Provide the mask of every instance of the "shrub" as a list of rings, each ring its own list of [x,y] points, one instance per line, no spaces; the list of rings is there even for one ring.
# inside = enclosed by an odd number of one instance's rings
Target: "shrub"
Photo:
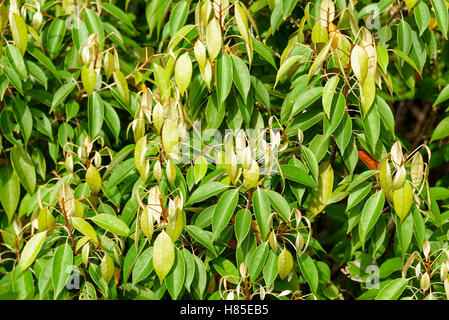
[[[230,1],[219,0],[87,1],[10,0],[1,2],[0,81],[0,297],[8,299],[443,299],[449,297],[448,266],[448,154],[449,117],[447,112],[448,86],[448,12],[445,0],[379,1],[326,0],[309,2],[292,0]]]

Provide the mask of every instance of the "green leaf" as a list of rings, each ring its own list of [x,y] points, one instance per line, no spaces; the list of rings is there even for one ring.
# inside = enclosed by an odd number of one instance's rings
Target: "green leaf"
[[[435,106],[445,101],[449,98],[449,84],[442,89],[437,98],[433,104],[433,106]]]
[[[375,300],[397,300],[400,296],[406,287],[408,283],[408,280],[403,278],[399,278],[391,281],[384,287],[380,290],[378,294],[376,295]]]
[[[44,243],[46,236],[46,231],[35,234],[32,238],[30,238],[27,242],[24,247],[20,256],[18,267],[21,272],[30,267],[36,258],[38,254]]]
[[[35,190],[36,184],[36,172],[34,166],[30,157],[22,147],[15,146],[10,153],[10,157],[12,165],[19,178],[21,183],[25,189],[28,193],[33,194]]]
[[[266,189],[262,190],[266,193],[270,202],[272,207],[280,214],[285,221],[289,221],[291,216],[291,211],[288,203],[286,199],[280,194],[273,190]]]
[[[46,47],[49,53],[51,60],[57,57],[60,51],[63,40],[66,30],[66,21],[59,18],[54,19],[49,28],[47,35],[47,45]]]
[[[287,164],[286,165],[282,165],[281,168],[285,176],[285,178],[290,180],[313,188],[317,187],[316,183],[313,180],[306,171],[296,166]]]
[[[22,80],[26,80],[28,78],[28,74],[27,69],[25,65],[23,57],[21,53],[17,47],[13,45],[8,44],[5,49],[8,60],[14,70],[17,74]]]
[[[191,235],[190,236],[212,252],[214,253],[216,252],[214,247],[213,244],[211,234],[194,225],[190,225],[186,227],[187,232]]]
[[[282,112],[281,113],[281,118],[283,121],[295,116],[308,107],[322,96],[323,92],[323,88],[321,87],[313,87],[306,90],[299,95],[296,99],[294,105],[293,103],[291,114],[284,114],[284,118]]]
[[[430,18],[430,12],[428,8],[426,3],[422,1],[420,1],[413,11],[414,11],[414,17],[419,29],[419,35],[422,36],[422,35],[427,28],[429,24]]]
[[[137,31],[136,30],[133,24],[128,16],[123,10],[118,7],[114,5],[109,3],[101,2],[101,7],[107,12],[113,16],[120,21],[124,23],[129,27],[135,31]]]
[[[179,295],[180,294],[184,284],[186,270],[184,269],[186,268],[183,254],[180,250],[176,248],[175,251],[175,261],[170,271],[165,278],[165,282],[170,295],[174,300],[178,299]]]
[[[48,79],[44,71],[35,63],[29,60],[26,60],[25,63],[26,67],[29,71],[30,75],[38,82],[43,85],[45,90],[47,90]]]
[[[236,240],[240,243],[245,239],[249,231],[251,226],[252,216],[251,212],[247,209],[242,209],[237,212],[237,213],[235,217],[235,221],[234,224]]]
[[[55,76],[57,80],[61,83],[61,79],[57,70],[55,66],[51,60],[44,54],[39,50],[37,48],[31,47],[29,49],[28,47],[28,52],[42,64],[47,69]]]
[[[13,85],[22,96],[23,94],[23,89],[22,82],[16,72],[12,69],[6,66],[4,66],[3,71],[7,78]]]
[[[104,108],[103,101],[101,97],[97,92],[93,92],[89,98],[88,105],[88,123],[89,135],[91,140],[95,139],[98,135],[101,129],[103,123],[104,117]]]
[[[254,49],[259,55],[272,65],[275,70],[277,70],[277,67],[275,61],[273,57],[273,51],[267,46],[261,42],[255,39],[253,39],[252,44],[253,42]]]
[[[307,282],[309,283],[312,293],[316,293],[318,288],[318,284],[319,278],[318,271],[314,262],[311,257],[304,253],[302,254],[297,256],[298,263],[302,274]]]
[[[270,112],[270,99],[269,94],[263,82],[259,79],[251,75],[251,79],[252,85],[255,90],[255,97],[258,102],[262,105]]]
[[[277,263],[278,257],[274,251],[270,250],[269,252],[263,268],[263,274],[265,283],[267,287],[271,287],[278,274],[278,261]]]
[[[338,127],[344,117],[346,105],[346,100],[343,94],[339,93],[337,98],[332,100],[331,107],[331,112],[332,116],[329,121],[326,117],[324,120],[323,127],[324,133],[325,131],[324,138],[326,139],[330,137]],[[323,97],[324,99],[324,94]]]
[[[205,200],[213,196],[218,194],[224,190],[229,187],[229,186],[219,182],[214,181],[214,182],[207,183],[198,187],[190,196],[187,201],[186,205],[189,205],[197,203]]]
[[[442,139],[448,136],[449,136],[449,117],[445,117],[436,127],[437,128],[435,128],[430,141],[431,142]]]
[[[188,52],[185,52],[177,58],[175,66],[175,81],[178,88],[181,94],[184,95],[184,93],[188,87],[191,81],[192,73],[192,63]]]
[[[72,81],[62,86],[58,89],[54,95],[49,113],[50,113],[64,101],[76,86],[75,82]]]
[[[446,4],[444,0],[430,0],[430,1],[435,12],[436,19],[441,32],[442,32],[443,36],[447,39],[447,36],[449,24],[448,10],[446,6]]]
[[[413,219],[414,231],[415,238],[419,247],[421,248],[425,239],[425,233],[426,229],[424,220],[421,213],[417,210],[416,209],[412,211],[413,215]]]
[[[73,19],[72,34],[72,38],[77,50],[81,49],[82,44],[86,44],[88,41],[88,36],[89,36],[87,28],[85,23],[84,20],[80,19]]]
[[[254,251],[251,257],[250,262],[248,266],[248,274],[251,280],[251,281],[256,282],[257,278],[262,270],[268,255],[269,249],[268,242],[263,242],[265,243],[260,244]]]
[[[13,112],[16,120],[19,125],[22,134],[24,138],[25,144],[28,144],[29,139],[31,136],[33,128],[33,118],[31,112],[29,108],[25,102],[19,98],[15,98],[13,101]]]
[[[403,20],[399,23],[397,33],[397,39],[399,47],[399,51],[400,49],[404,54],[408,55],[409,54],[412,47],[412,34],[410,26],[405,20]]]
[[[125,222],[122,221],[122,220],[115,216],[110,214],[99,214],[91,218],[91,219],[94,223],[108,231],[115,233],[120,236],[122,236],[126,237],[130,233],[130,229],[128,227]]]
[[[88,8],[86,8],[84,14],[84,20],[89,34],[96,33],[97,33],[98,37],[98,41],[100,44],[100,49],[101,51],[104,47],[104,28],[101,20],[97,13],[93,10]]]
[[[308,79],[307,81],[309,82],[311,78],[322,65],[327,56],[332,43],[334,37],[333,37],[331,38],[330,38],[326,45],[322,48],[320,52],[316,57],[314,61],[310,67],[308,73]]]
[[[276,77],[274,87],[276,87],[276,86],[279,81],[299,59],[303,58],[302,57],[301,55],[296,55],[288,57],[284,62],[283,62],[278,71]]]
[[[361,215],[359,226],[359,235],[361,243],[363,248],[364,247],[366,236],[369,232],[374,226],[379,218],[383,208],[385,200],[385,198],[382,191],[378,191],[367,200],[363,208]]]
[[[223,104],[229,94],[232,84],[233,72],[231,59],[227,53],[223,51],[218,57],[216,64],[216,72],[217,92],[217,96],[219,104]]]
[[[215,238],[218,238],[220,234],[225,228],[229,222],[233,214],[237,204],[239,194],[238,189],[233,189],[225,192],[220,198],[215,208],[213,216],[212,225],[212,230],[214,234]]]
[[[384,99],[383,99],[378,95],[376,95],[375,102],[375,104],[378,110],[378,112],[383,122],[388,130],[395,136],[395,122],[393,114],[390,107]]]
[[[107,254],[105,254],[101,261],[100,267],[101,271],[101,276],[104,281],[108,284],[114,275],[114,262],[112,258]]]
[[[283,2],[278,2],[274,8],[274,9],[272,12],[270,22],[271,30],[273,33],[278,29],[283,17]]]
[[[266,193],[262,189],[258,188],[254,193],[252,202],[257,223],[258,223],[261,234],[262,235],[262,239],[266,239],[271,228],[269,218],[271,211],[269,199]]]
[[[370,146],[372,150],[376,150],[376,146],[379,138],[380,132],[380,117],[376,108],[370,108],[366,116],[363,120],[363,125],[365,130],[365,134]]]
[[[190,292],[191,292],[191,285],[195,276],[195,270],[196,272],[195,265],[195,259],[193,255],[185,248],[183,248],[182,251],[184,256],[184,260],[186,265],[186,271],[184,283],[185,288]]]
[[[142,252],[137,259],[133,269],[132,272],[132,284],[134,285],[145,279],[153,270],[153,260],[152,262],[153,254],[153,247],[149,247]]]
[[[398,49],[393,49],[394,53],[402,59],[406,61],[421,77],[421,73],[419,69],[416,65],[414,61],[408,56],[404,53]]]
[[[188,2],[184,0],[181,1],[176,3],[171,12],[170,18],[169,21],[169,25],[170,35],[173,37],[178,30],[184,25],[187,18],[188,13],[189,9],[189,2]]]
[[[7,164],[8,165],[3,165],[0,169],[0,202],[8,217],[8,222],[10,222],[17,208],[19,202],[20,196],[20,182],[18,177],[16,173],[11,166]]]
[[[406,256],[408,248],[410,247],[411,241],[413,235],[414,223],[413,214],[408,214],[399,224],[396,218],[396,233],[401,253],[403,258]]]
[[[351,188],[351,193],[349,194],[347,203],[346,212],[348,212],[359,203],[364,199],[365,199],[369,192],[372,188],[372,184],[368,183],[361,183],[353,188],[352,190]]]
[[[121,129],[121,122],[119,117],[117,113],[113,107],[108,103],[104,101],[103,100],[104,112],[104,119],[107,125],[112,132],[115,138],[117,143],[119,142],[119,137]]]
[[[323,95],[322,101],[324,112],[330,120],[330,116],[331,106],[334,94],[337,86],[339,82],[339,75],[336,75],[327,81],[324,87],[322,95]]]
[[[193,255],[195,262],[195,274],[193,282],[193,288],[199,297],[199,299],[202,299],[207,283],[207,278],[206,267],[202,260],[195,255]]]
[[[215,270],[224,278],[228,281],[234,284],[237,284],[240,277],[239,272],[234,264],[229,260],[222,257],[216,257],[212,262],[212,264]]]
[[[244,101],[246,104],[249,91],[251,87],[251,81],[250,74],[248,68],[241,58],[233,54],[231,57],[233,64],[233,80],[235,85],[237,89],[240,93]]]
[[[64,244],[59,247],[55,252],[53,259],[52,272],[52,280],[54,292],[54,299],[56,299],[65,287],[67,282],[70,277],[72,272],[73,262],[73,254],[72,250],[68,244]]]

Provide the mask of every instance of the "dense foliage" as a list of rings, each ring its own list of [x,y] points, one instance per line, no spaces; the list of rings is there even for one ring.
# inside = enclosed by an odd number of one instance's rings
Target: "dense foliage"
[[[0,299],[444,299],[449,298],[448,199],[449,116],[448,109],[449,88],[448,3],[443,0],[369,0],[262,0],[256,1],[190,0],[2,0],[0,10]]]

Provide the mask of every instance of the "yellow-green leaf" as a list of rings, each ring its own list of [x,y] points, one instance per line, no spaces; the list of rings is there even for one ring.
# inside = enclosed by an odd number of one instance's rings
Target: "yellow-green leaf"
[[[174,243],[179,237],[184,227],[184,214],[183,210],[175,209],[175,214],[171,216],[168,217],[168,224],[167,222],[166,232]]]
[[[24,55],[26,51],[28,42],[27,27],[27,26],[23,18],[19,15],[13,12],[10,12],[9,16],[10,26],[14,43],[16,46],[20,51],[22,55]]]
[[[330,112],[333,98],[335,91],[336,88],[339,82],[339,75],[336,75],[327,81],[324,87],[323,92],[322,99],[323,109],[329,119],[330,119]]]
[[[144,136],[138,140],[135,146],[134,151],[134,159],[136,167],[141,176],[143,181],[146,181],[148,176],[150,167],[149,160],[145,160],[145,158],[147,150],[147,140],[146,136]]]
[[[154,230],[154,226],[153,215],[150,208],[144,208],[142,211],[140,219],[141,225],[141,229],[147,238],[150,243],[151,241]]]
[[[161,283],[170,271],[174,263],[175,257],[174,245],[171,239],[168,234],[163,230],[157,237],[154,243],[153,256],[153,266],[156,273]]]
[[[114,262],[111,257],[107,254],[105,254],[104,258],[103,258],[100,266],[101,268],[101,273],[102,277],[108,284],[110,280],[111,280],[114,274]]]
[[[98,194],[101,189],[102,185],[102,180],[100,175],[97,169],[94,165],[90,165],[87,171],[86,172],[86,181],[89,187],[93,194]]]
[[[216,59],[222,48],[222,38],[221,29],[219,23],[216,18],[213,18],[209,23],[207,27],[206,32],[207,49],[209,54],[209,58],[211,63]]]
[[[92,65],[88,67],[84,65],[82,69],[81,76],[83,86],[86,91],[87,95],[90,96],[93,91],[95,87],[96,81],[96,74],[94,69]]]
[[[162,130],[162,142],[164,150],[168,155],[173,151],[178,144],[179,140],[178,129],[176,124],[173,120],[169,119],[167,119],[164,124]]]
[[[366,52],[363,48],[358,45],[357,45],[352,49],[351,56],[351,67],[353,72],[360,84],[363,84],[367,75],[368,67],[368,56]]]
[[[41,231],[45,231],[45,230],[53,228],[55,225],[55,219],[48,208],[46,207],[45,207],[40,210],[39,209],[38,218],[38,230]]]
[[[391,202],[393,201],[392,184],[392,178],[391,169],[389,165],[388,158],[386,158],[380,163],[379,168],[379,178],[381,189],[387,199]]]
[[[368,72],[364,82],[361,86],[361,99],[363,118],[365,118],[373,103],[375,98],[376,91],[374,75],[372,72]]]
[[[290,251],[285,248],[284,248],[280,254],[277,261],[278,265],[278,272],[281,279],[282,280],[288,276],[288,275],[291,271],[293,267],[293,258],[290,252]]]
[[[98,243],[98,239],[96,233],[94,229],[88,222],[81,218],[76,217],[72,217],[72,223],[75,228],[76,229],[84,235],[91,239],[94,243]]]
[[[176,84],[182,96],[183,95],[184,95],[185,90],[187,89],[190,83],[192,75],[192,63],[188,52],[186,52],[183,54],[177,59],[175,67],[175,78]]]
[[[398,189],[394,190],[393,197],[393,205],[396,213],[399,217],[401,222],[402,222],[409,212],[412,206],[413,202],[413,189],[411,184],[408,180],[402,187]]]
[[[424,161],[422,155],[418,152],[413,156],[411,166],[411,178],[414,185],[418,187],[420,186],[425,174],[424,169]]]
[[[203,43],[199,40],[195,43],[194,50],[194,54],[200,68],[200,71],[203,72],[205,67],[207,58],[206,57],[206,49]]]
[[[20,198],[20,182],[19,178],[14,170],[10,165],[6,164],[0,168],[0,202],[2,206],[5,211],[8,218],[8,222],[10,222],[17,208]]]
[[[118,70],[116,70],[113,74],[114,80],[121,96],[127,106],[129,103],[129,93],[128,84],[126,79],[122,72]]]
[[[317,22],[313,27],[312,29],[312,33],[311,38],[313,43],[326,43],[329,39],[329,34],[326,28],[321,23]]]
[[[46,232],[45,231],[34,235],[31,239],[29,239],[24,248],[20,257],[18,266],[20,271],[23,271],[29,267],[33,263],[39,252],[45,240],[46,236]]]
[[[197,184],[205,175],[207,171],[208,166],[208,162],[206,158],[202,155],[195,160],[194,166],[194,170],[195,184]]]
[[[325,207],[327,205],[332,193],[333,187],[334,173],[332,168],[329,162],[323,162],[319,164],[318,185],[318,189],[315,196],[311,199],[309,211],[310,210],[314,216],[315,215],[319,214]]]

